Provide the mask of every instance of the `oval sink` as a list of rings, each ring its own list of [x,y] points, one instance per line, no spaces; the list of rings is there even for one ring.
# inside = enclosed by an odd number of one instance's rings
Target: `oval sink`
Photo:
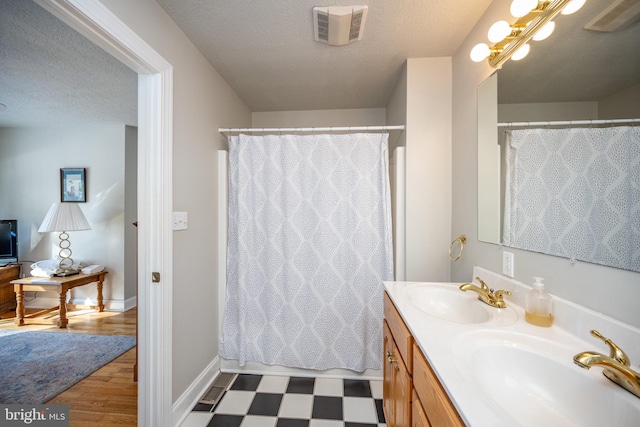
[[[407,286],[404,290],[411,304],[420,311],[435,317],[452,322],[467,324],[484,323],[498,317],[509,316],[509,322],[515,321],[517,317],[512,309],[499,309],[491,307],[478,300],[477,295],[460,291],[457,284],[433,283],[420,283]]]
[[[582,350],[569,347],[536,337],[515,333],[488,331],[477,331],[472,334],[464,334],[457,339],[454,354],[456,366],[462,375],[500,410],[513,418],[514,425],[529,426],[554,425],[572,426],[635,425],[640,419],[640,399],[610,381],[602,375],[602,369],[596,367],[586,371],[573,364],[572,356]]]

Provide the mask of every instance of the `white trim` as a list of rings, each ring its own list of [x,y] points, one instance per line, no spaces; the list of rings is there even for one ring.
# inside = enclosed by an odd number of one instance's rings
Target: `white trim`
[[[137,296],[135,296],[125,300],[121,303],[122,305],[122,310],[120,311],[127,311],[135,307],[137,307]],[[118,304],[114,304],[114,307],[119,306],[117,305],[121,302],[118,302]]]
[[[149,364],[142,369],[148,380],[139,386],[139,421],[143,416],[146,423],[138,422],[140,426],[160,426],[170,425],[172,400],[171,376],[172,372],[172,277],[171,186],[164,186],[163,182],[171,183],[171,145],[171,130],[164,123],[171,122],[171,105],[171,91],[172,73],[170,69],[158,75],[139,75],[139,133],[138,208],[139,252],[139,307],[138,311],[140,343],[145,342],[145,348],[140,350],[140,359]],[[151,272],[161,273],[161,283],[152,283]],[[141,401],[141,390],[143,384],[145,388],[145,400]],[[143,198],[141,188],[145,189]],[[139,378],[144,373],[139,371]]]
[[[180,426],[191,412],[193,408],[215,380],[220,373],[220,359],[217,355],[188,388],[177,400],[173,407],[173,426]]]
[[[218,163],[218,263],[218,336],[221,343],[223,328],[223,318],[226,296],[227,270],[227,253],[228,231],[228,152],[225,150],[219,150],[217,159]]]
[[[126,300],[104,300],[103,303],[105,307],[103,311],[124,312],[129,310],[132,308],[136,307],[136,297],[133,297]],[[28,308],[43,309],[51,307],[55,307],[59,305],[59,297],[41,297],[36,297],[25,302],[25,307]],[[74,298],[67,302],[70,304],[81,305],[86,304],[86,297],[82,298]],[[90,298],[92,306],[97,304],[95,298]],[[25,299],[27,299],[27,295],[34,292],[25,292]]]
[[[162,427],[170,425],[172,417],[172,254],[171,214],[172,210],[172,148],[173,82],[171,65],[98,0],[35,0],[42,6],[134,70],[139,73],[138,152],[138,322],[138,349],[140,362],[138,376],[138,426]],[[162,280],[159,284],[152,283],[151,272],[160,272]]]
[[[404,281],[406,272],[405,270],[406,266],[406,147],[398,147],[393,150],[390,168],[390,176],[392,188],[392,200],[394,236],[394,251],[395,281]]]

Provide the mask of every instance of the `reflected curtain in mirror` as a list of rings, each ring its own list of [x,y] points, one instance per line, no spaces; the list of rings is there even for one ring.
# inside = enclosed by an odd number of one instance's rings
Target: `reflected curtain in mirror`
[[[636,271],[640,271],[640,127],[611,127],[607,128],[529,129],[507,131],[506,145],[506,183],[503,239],[507,246]]]

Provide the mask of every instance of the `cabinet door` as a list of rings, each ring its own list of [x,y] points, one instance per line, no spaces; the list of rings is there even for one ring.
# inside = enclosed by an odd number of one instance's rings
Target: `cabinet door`
[[[411,334],[395,306],[386,292],[384,294],[384,317],[388,325],[391,334],[397,348],[397,353],[402,359],[409,374],[412,375],[412,359],[413,339]]]
[[[414,369],[413,384],[417,396],[422,404],[427,417],[433,426],[464,427],[464,424],[433,371],[419,349],[416,347],[413,352],[414,356]]]
[[[384,320],[384,331],[383,378],[383,406],[385,418],[388,426],[391,427],[395,427],[395,422],[394,403],[395,399],[393,386],[394,380],[394,369],[392,360],[394,349],[394,343],[387,322]]]
[[[394,409],[396,426],[399,427],[411,427],[411,405],[412,383],[405,365],[402,363],[402,359],[399,358],[394,364],[394,385],[396,400],[396,404]]]
[[[387,426],[390,427],[410,427],[411,419],[411,403],[412,383],[411,378],[405,365],[401,357],[386,320],[384,323],[384,369],[383,392],[383,404]]]
[[[412,410],[412,427],[431,427],[423,408],[419,400],[413,391]]]

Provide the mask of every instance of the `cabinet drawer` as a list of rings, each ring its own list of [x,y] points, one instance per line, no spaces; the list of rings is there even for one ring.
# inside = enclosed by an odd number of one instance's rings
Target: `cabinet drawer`
[[[387,322],[404,363],[409,374],[412,374],[413,370],[413,358],[412,354],[413,348],[413,341],[412,336],[387,293],[386,291],[384,294],[384,316]]]
[[[414,367],[413,382],[415,391],[423,407],[431,426],[435,427],[440,426],[447,426],[464,427],[464,424],[431,368],[418,347],[414,345],[413,353],[414,361]]]

